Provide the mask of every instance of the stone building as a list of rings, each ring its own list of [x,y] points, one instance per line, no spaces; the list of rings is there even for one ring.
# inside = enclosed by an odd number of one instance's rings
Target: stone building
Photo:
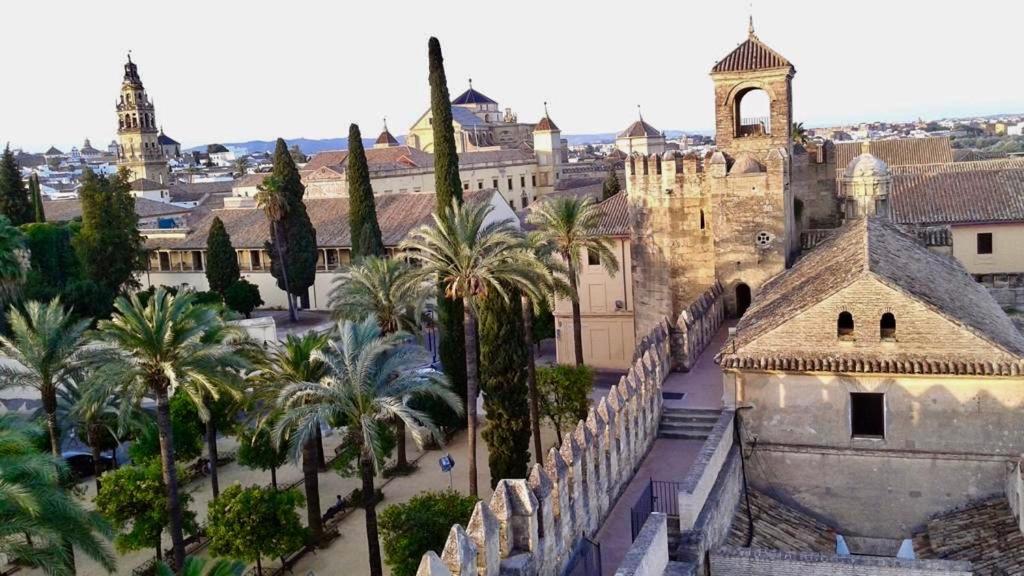
[[[456,149],[459,153],[496,147],[505,148],[514,148],[531,143],[535,124],[519,123],[518,117],[509,107],[501,111],[497,102],[473,88],[471,79],[469,88],[459,96],[452,100],[452,119],[455,136]],[[426,152],[434,152],[432,116],[429,108],[410,128],[407,137],[407,144]]]
[[[160,133],[156,119],[155,108],[141,81],[136,64],[132,62],[129,54],[128,60],[124,67],[124,76],[120,97],[116,106],[118,118],[118,140],[119,144],[117,158],[118,165],[129,169],[131,180],[143,178],[164,184],[169,184],[169,174],[165,152],[159,140]]]

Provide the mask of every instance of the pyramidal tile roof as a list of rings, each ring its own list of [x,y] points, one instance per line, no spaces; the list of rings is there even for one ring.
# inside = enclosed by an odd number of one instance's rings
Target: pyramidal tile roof
[[[457,97],[452,102],[453,105],[479,104],[498,104],[496,102],[475,89],[473,89],[470,83],[470,88]]]
[[[711,72],[716,73],[738,72],[787,68],[795,71],[793,65],[785,58],[762,42],[754,33],[751,25],[748,38],[722,59],[716,63]]]
[[[548,115],[545,115],[537,124],[535,127],[535,131],[558,131],[559,129],[557,125],[552,121]]]

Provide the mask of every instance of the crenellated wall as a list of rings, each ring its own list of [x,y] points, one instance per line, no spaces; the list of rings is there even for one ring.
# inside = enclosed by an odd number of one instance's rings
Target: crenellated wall
[[[713,285],[699,296],[685,309],[681,312],[671,334],[672,340],[673,368],[690,371],[699,356],[711,342],[725,318],[725,306],[722,297],[724,290],[720,282],[716,281]]]
[[[534,464],[527,479],[504,479],[499,481],[489,502],[478,502],[466,527],[453,526],[440,556],[432,551],[422,557],[416,576],[545,576],[561,574],[581,538],[595,534],[656,438],[662,405],[661,385],[670,370],[669,332],[667,322],[663,321],[641,340],[631,369],[589,412],[586,420],[580,420],[574,432],[565,437],[560,447],[550,449],[542,465]]]

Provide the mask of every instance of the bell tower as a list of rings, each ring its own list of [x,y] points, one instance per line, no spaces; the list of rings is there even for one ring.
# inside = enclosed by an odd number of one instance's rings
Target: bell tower
[[[116,108],[118,119],[118,143],[117,162],[119,166],[127,167],[130,173],[130,181],[144,178],[164,184],[169,184],[169,174],[166,157],[158,140],[160,133],[155,115],[155,109],[144,88],[136,66],[132,61],[129,53],[127,62],[124,66],[124,76]]]

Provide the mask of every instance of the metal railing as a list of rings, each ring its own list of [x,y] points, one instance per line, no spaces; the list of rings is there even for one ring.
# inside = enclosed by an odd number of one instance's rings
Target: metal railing
[[[602,576],[602,566],[600,544],[584,537],[578,545],[571,559],[562,574],[562,576]]]
[[[681,484],[677,482],[657,481],[651,479],[648,484],[640,494],[631,510],[631,541],[635,539],[652,512],[659,512],[671,516],[678,516],[678,494]]]
[[[739,136],[761,136],[771,134],[771,118],[767,116],[765,117],[751,117],[741,118],[738,133]]]

